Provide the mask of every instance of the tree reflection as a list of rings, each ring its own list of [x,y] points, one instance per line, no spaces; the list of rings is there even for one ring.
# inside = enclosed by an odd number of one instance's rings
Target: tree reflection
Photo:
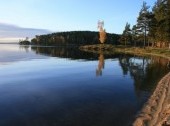
[[[28,45],[21,45],[20,44],[19,49],[24,50],[26,51],[24,52],[27,52],[28,54],[30,46]]]
[[[30,48],[38,54],[41,54],[55,57],[75,59],[93,60],[97,60],[98,58],[98,65],[96,71],[96,76],[102,76],[102,72],[104,68],[105,62],[104,60],[110,58],[114,59],[117,58],[119,59],[119,63],[122,70],[123,75],[125,76],[129,75],[134,80],[135,90],[137,94],[140,94],[140,91],[149,91],[149,92],[153,90],[159,80],[169,71],[170,65],[170,61],[164,58],[158,57],[152,57],[140,56],[125,54],[120,54],[108,55],[104,54],[101,49],[98,53],[90,53],[81,51],[77,48],[69,47],[41,47],[33,46]]]
[[[102,71],[104,68],[105,63],[104,58],[104,56],[102,52],[101,52],[98,59],[99,60],[98,63],[98,68],[96,70],[96,76],[102,76]]]
[[[74,59],[72,60],[77,59],[91,60],[95,60],[97,59],[97,55],[92,53],[84,52],[80,50],[79,49],[78,47],[74,47],[68,46],[70,47],[64,46],[54,47],[38,46],[32,46],[31,49],[33,51],[37,54],[46,55],[53,57],[67,58]]]
[[[157,83],[169,70],[170,69],[166,66],[170,63],[169,62],[167,59],[159,57],[144,57],[125,55],[123,55],[119,57],[119,62],[123,72],[123,75],[128,75],[128,74],[133,78],[135,87],[135,91],[139,96],[140,92],[141,91],[152,91],[155,87]]]

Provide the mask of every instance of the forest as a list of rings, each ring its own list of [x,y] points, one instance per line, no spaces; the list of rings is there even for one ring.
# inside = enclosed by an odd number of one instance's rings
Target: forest
[[[99,40],[99,34],[98,32],[84,31],[73,31],[69,32],[60,32],[44,35],[37,36],[31,40],[31,44],[34,45],[42,45],[47,46],[51,45],[55,46],[70,45],[77,45],[77,46],[81,45],[92,44],[96,44],[100,43]],[[120,37],[120,35],[107,33],[107,37],[106,42],[108,44],[118,44]]]
[[[157,47],[162,48],[166,47],[170,47],[170,0],[157,0],[153,6],[153,7],[148,6],[146,2],[144,2],[137,18],[136,24],[131,27],[129,23],[126,23],[125,28],[120,38],[120,43],[126,46],[126,45],[139,46],[145,47],[146,46]]]

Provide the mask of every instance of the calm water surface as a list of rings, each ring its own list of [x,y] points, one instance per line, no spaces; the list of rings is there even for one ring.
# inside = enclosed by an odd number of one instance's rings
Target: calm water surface
[[[78,49],[59,47],[61,48],[51,47],[40,47],[32,46],[34,47],[13,45],[0,45],[0,126],[129,126],[133,121],[140,110],[154,89],[157,83],[169,70],[167,66],[168,60],[157,57],[140,57],[132,55],[119,54],[111,55],[104,55],[101,51],[101,54],[93,54],[79,51]]]

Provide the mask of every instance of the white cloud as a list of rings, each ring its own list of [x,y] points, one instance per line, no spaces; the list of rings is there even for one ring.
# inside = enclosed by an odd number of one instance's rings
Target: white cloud
[[[41,29],[29,28],[24,28],[17,26],[9,24],[1,23],[0,24],[0,42],[18,42],[19,39],[22,39],[26,37],[32,38],[36,36],[34,35],[39,35],[46,34],[50,33],[50,31],[45,29]]]

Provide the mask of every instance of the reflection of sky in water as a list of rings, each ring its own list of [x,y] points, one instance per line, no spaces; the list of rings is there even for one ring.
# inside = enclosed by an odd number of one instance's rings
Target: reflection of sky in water
[[[84,124],[82,123],[88,124],[87,116],[94,120],[98,119],[107,118],[110,120],[119,117],[123,114],[118,114],[120,111],[125,110],[130,107],[132,110],[125,111],[127,114],[134,113],[136,107],[134,107],[135,100],[136,98],[133,91],[133,80],[128,77],[122,78],[121,68],[115,66],[118,66],[118,61],[105,60],[105,67],[102,77],[96,77],[96,68],[98,64],[98,61],[91,61],[87,62],[77,61],[76,60],[72,61],[63,59],[50,58],[48,59],[38,59],[30,61],[23,61],[15,63],[11,65],[7,65],[3,67],[0,67],[0,79],[1,77],[0,86],[1,86],[0,93],[0,111],[3,116],[0,120],[0,124],[11,124],[10,122],[20,119],[25,119],[35,125],[30,119],[33,116],[44,119],[48,119],[47,123],[51,119],[59,125],[65,125],[65,121],[63,123],[62,119],[69,121],[73,126],[77,123]],[[108,118],[107,113],[111,112],[111,117]],[[3,120],[9,120],[11,121],[8,123]],[[121,104],[122,108],[116,108]],[[124,104],[129,103],[128,107]],[[105,112],[106,117],[102,116]],[[85,118],[85,122],[81,119],[82,118]],[[14,124],[18,126],[20,124],[16,123]],[[126,101],[123,99],[127,97]],[[98,117],[92,117],[94,116],[100,116]],[[8,109],[10,113],[6,110]],[[76,117],[79,115],[80,117]],[[56,118],[55,120],[52,118]]]
[[[124,126],[129,125],[150,94],[147,86],[149,85],[153,88],[155,83],[153,80],[156,78],[161,78],[167,71],[162,64],[161,70],[158,63],[150,64],[150,68],[146,63],[144,75],[140,73],[142,67],[138,67],[143,63],[143,58],[132,58],[127,56],[105,59],[105,56],[99,56],[99,60],[88,61],[84,60],[71,60],[67,58],[51,57],[35,54],[37,53],[31,51],[30,48],[26,50],[16,45],[10,45],[9,51],[6,44],[0,47],[1,51],[0,64],[8,62],[8,65],[0,65],[0,126],[24,126],[28,125],[33,126],[39,126],[43,125],[54,126],[54,125],[61,126],[92,126],[90,125],[99,126]],[[96,78],[96,69],[102,68],[102,76]],[[134,75],[131,70],[136,71],[136,75]],[[56,53],[61,56],[61,53]],[[160,75],[156,73],[161,73]],[[135,64],[135,67],[132,65]]]
[[[23,61],[28,60],[26,61],[33,59],[38,59],[47,58],[47,57],[35,54],[36,53],[32,52],[30,47],[26,48],[23,47],[18,45],[12,44],[11,45],[5,44],[0,44],[0,65],[3,65],[18,61]]]
[[[23,79],[39,78],[43,78],[43,76],[47,78],[50,77],[61,77],[65,76],[69,78],[70,75],[73,78],[71,75],[78,74],[86,72],[90,74],[80,77],[82,76],[74,76],[77,77],[83,78],[81,77],[88,78],[94,76],[95,78],[95,69],[98,63],[98,61],[91,61],[87,62],[66,60],[66,59],[53,58],[49,58],[47,59],[37,59],[29,61],[22,61],[15,63],[14,64],[1,67],[0,66],[0,71],[5,71],[1,73],[0,74],[0,75],[5,77],[4,78],[6,81],[11,81],[19,79]],[[122,68],[113,66],[117,66],[118,62],[108,62],[111,60],[107,60],[109,61],[104,65],[106,66],[104,70],[103,69],[103,73],[104,71],[103,77],[112,76],[119,76],[122,74],[120,70]],[[7,80],[6,79],[6,77],[10,77]],[[1,80],[1,82],[3,81],[3,77]],[[14,75],[18,75],[16,76],[14,78]],[[106,71],[108,72],[105,73],[105,70]]]

